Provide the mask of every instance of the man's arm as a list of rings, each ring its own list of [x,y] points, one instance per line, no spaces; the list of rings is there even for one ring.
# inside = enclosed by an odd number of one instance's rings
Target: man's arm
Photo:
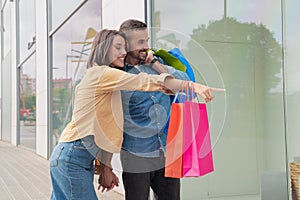
[[[160,63],[158,59],[156,58],[154,58],[150,63],[150,67],[154,70],[160,74],[163,73],[168,73],[169,71],[167,67],[166,66],[166,65]]]
[[[177,79],[186,80],[190,80],[187,74],[184,72],[177,70],[176,69],[172,67],[161,63],[160,59],[154,58],[150,63],[150,67],[154,70],[160,74],[161,73],[168,73],[175,77]]]
[[[150,50],[146,53],[148,53],[147,57],[145,61],[145,64],[149,64],[150,67],[158,73],[160,74],[162,73],[166,73],[170,74],[176,78],[177,79],[186,80],[190,80],[190,79],[186,73],[179,70],[177,70],[173,67],[166,65],[162,58],[158,58],[153,55],[153,51]]]

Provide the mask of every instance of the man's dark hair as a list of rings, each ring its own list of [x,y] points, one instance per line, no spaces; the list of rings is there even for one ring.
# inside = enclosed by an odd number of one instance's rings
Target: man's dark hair
[[[145,23],[138,20],[133,19],[129,19],[125,21],[120,25],[119,31],[122,32],[136,30],[143,30],[147,29],[147,24],[145,24]]]

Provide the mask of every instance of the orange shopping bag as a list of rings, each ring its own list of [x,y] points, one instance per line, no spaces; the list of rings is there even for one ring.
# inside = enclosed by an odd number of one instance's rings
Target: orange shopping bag
[[[166,148],[165,174],[165,177],[181,178],[183,174],[182,173],[182,166],[183,144],[183,104],[181,103],[175,103],[175,99],[176,99],[178,94],[176,94],[176,95],[173,102],[171,106],[169,125],[168,132]]]

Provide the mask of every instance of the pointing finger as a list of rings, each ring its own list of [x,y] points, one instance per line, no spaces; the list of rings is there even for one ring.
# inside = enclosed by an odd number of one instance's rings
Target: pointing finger
[[[226,90],[227,89],[219,88],[210,88],[211,91],[218,92],[225,92]]]

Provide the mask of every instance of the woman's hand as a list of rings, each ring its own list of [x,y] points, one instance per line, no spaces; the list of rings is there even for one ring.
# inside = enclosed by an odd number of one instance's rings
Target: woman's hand
[[[190,82],[189,81],[189,85],[192,90],[197,94],[202,96],[206,102],[209,102],[213,100],[214,96],[213,97],[213,92],[225,92],[225,89],[219,88],[215,88],[206,86],[198,83]],[[190,85],[191,83],[191,87]]]
[[[98,190],[100,190],[102,186],[102,192],[106,191],[105,190],[105,188],[107,192],[111,190],[116,186],[119,186],[119,181],[118,177],[114,174],[111,168],[107,166],[104,166],[101,170],[99,177],[98,182],[99,183]]]

